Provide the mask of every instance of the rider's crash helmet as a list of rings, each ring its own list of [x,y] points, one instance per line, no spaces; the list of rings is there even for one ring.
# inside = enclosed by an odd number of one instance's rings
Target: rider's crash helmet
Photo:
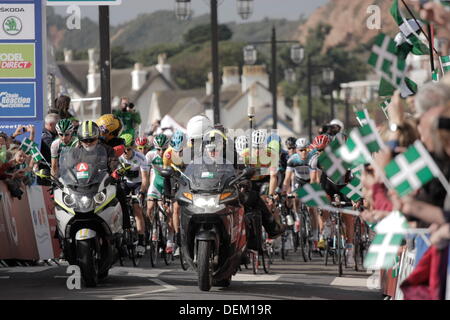
[[[289,137],[285,142],[286,148],[289,149],[294,149],[296,148],[296,144],[297,140],[295,137]]]
[[[87,140],[98,139],[100,134],[100,131],[98,125],[93,121],[87,120],[89,121],[83,121],[80,125],[78,129],[78,137],[80,141]]]
[[[324,150],[328,145],[331,141],[328,135],[320,135],[316,137],[311,145],[314,149],[320,150]]]
[[[187,134],[188,140],[198,139],[202,138],[205,133],[213,128],[213,125],[209,118],[204,115],[197,115],[190,119],[188,123],[187,124]]]
[[[333,126],[336,125],[340,127],[341,131],[345,130],[344,129],[344,125],[343,122],[338,119],[333,119],[329,124],[329,126]]]
[[[118,137],[123,127],[122,122],[117,117],[112,114],[105,114],[100,117],[96,122],[100,130],[102,136],[104,136],[107,140],[112,138],[114,137]]]
[[[67,133],[72,134],[74,130],[74,126],[71,120],[67,119],[60,119],[56,125],[56,130],[58,134],[58,135],[67,134]]]
[[[154,137],[154,141],[153,142],[156,149],[167,149],[168,145],[169,145],[169,141],[168,137],[164,134],[159,134]]]

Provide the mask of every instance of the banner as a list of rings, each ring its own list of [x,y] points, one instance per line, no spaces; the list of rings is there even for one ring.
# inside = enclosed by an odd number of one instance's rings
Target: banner
[[[403,293],[401,289],[400,290],[400,286],[405,279],[413,272],[415,265],[416,254],[416,250],[415,249],[411,251],[407,249],[403,251],[400,262],[400,267],[395,294],[395,299],[393,300],[403,300]]]
[[[45,204],[50,231],[51,238],[51,242],[55,258],[59,257],[62,251],[60,245],[59,240],[54,237],[54,236],[56,232],[57,224],[56,217],[54,209],[54,203],[51,196],[49,192],[51,188],[52,187],[42,186],[42,190]]]
[[[1,25],[0,30],[0,39],[11,40],[35,40],[35,25],[30,21],[35,21],[35,4],[3,4],[0,5],[0,21]]]
[[[31,43],[4,43],[0,45],[0,78],[5,79],[32,79],[36,78],[36,68],[35,45]]]

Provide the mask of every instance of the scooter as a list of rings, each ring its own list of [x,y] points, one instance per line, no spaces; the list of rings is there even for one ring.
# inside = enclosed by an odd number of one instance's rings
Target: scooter
[[[87,287],[95,287],[100,279],[106,278],[111,267],[119,259],[119,249],[123,241],[122,216],[122,210],[116,195],[116,185],[114,180],[107,172],[107,154],[88,154],[83,156],[83,161],[78,162],[73,152],[68,152],[60,156],[60,170],[61,174],[59,178],[49,177],[54,186],[54,193],[55,211],[58,235],[62,242],[64,256],[71,265],[79,265],[82,277]]]
[[[245,179],[250,179],[254,172],[251,168],[245,169],[237,178],[233,167],[226,165],[218,166],[202,164],[188,166],[185,172],[179,177],[180,187],[176,196],[181,206],[181,247],[182,253],[190,267],[198,273],[198,287],[203,291],[209,291],[212,286],[228,287],[231,283],[232,276],[236,274],[241,263],[241,256],[245,253],[247,241],[245,225],[245,215],[242,203],[242,196],[239,192],[238,183]],[[171,174],[166,172],[166,176]]]

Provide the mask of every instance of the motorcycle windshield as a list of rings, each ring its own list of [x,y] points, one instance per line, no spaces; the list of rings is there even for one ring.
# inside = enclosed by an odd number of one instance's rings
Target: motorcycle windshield
[[[74,148],[60,155],[60,166],[61,178],[65,186],[77,189],[81,188],[85,189],[89,189],[89,187],[100,184],[103,179],[108,173],[108,156],[105,148],[96,148],[92,151],[88,151],[83,148]]]
[[[192,192],[221,192],[229,181],[235,176],[235,171],[233,165],[226,164],[222,165],[196,164],[191,164],[186,168],[185,175],[190,178],[190,188]]]

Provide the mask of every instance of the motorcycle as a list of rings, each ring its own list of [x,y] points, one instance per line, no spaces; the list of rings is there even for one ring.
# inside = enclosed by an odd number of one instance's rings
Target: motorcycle
[[[242,203],[242,194],[239,193],[238,184],[243,179],[250,179],[254,172],[250,167],[246,169],[237,178],[233,166],[224,165],[220,166],[201,164],[188,166],[185,172],[178,178],[180,185],[176,198],[181,206],[181,249],[187,263],[192,269],[197,271],[198,277],[198,287],[203,291],[209,291],[213,285],[227,288],[231,283],[232,276],[236,274],[241,263],[241,257],[245,254],[247,241],[245,229],[244,210]]]
[[[115,181],[108,173],[107,167],[108,159],[106,152],[104,154],[98,151],[90,152],[79,149],[74,149],[64,153],[60,157],[60,178],[51,177],[54,187],[55,214],[57,222],[57,231],[62,243],[64,255],[70,265],[79,265],[82,277],[87,287],[95,287],[100,279],[107,277],[110,268],[119,258],[119,249],[122,244],[123,235],[122,222],[122,210],[116,195],[116,186]]]

